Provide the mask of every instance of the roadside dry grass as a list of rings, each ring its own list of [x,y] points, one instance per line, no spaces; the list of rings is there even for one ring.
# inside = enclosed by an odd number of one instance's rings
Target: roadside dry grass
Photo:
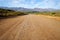
[[[43,15],[39,14],[38,16],[44,16],[45,17],[54,19],[60,21],[60,17],[56,16],[55,16]]]

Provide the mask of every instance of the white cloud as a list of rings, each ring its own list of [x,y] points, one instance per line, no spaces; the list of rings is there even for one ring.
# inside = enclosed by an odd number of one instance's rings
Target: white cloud
[[[47,7],[53,7],[55,4],[53,0],[45,0],[41,2],[36,4],[36,5],[45,7],[49,8]]]
[[[38,0],[12,0],[11,4],[9,5],[13,6],[17,7],[15,6],[20,7],[25,7],[32,8],[36,7],[45,8],[54,8],[55,7],[56,8],[57,7],[55,1],[56,0],[45,0],[37,2],[36,1]],[[57,5],[60,6],[59,2]]]

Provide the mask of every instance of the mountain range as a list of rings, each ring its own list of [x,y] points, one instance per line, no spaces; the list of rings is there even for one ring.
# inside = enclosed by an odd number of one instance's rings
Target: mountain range
[[[33,9],[20,7],[0,7],[0,8],[13,10],[16,11],[22,11],[26,12],[31,11],[37,11],[41,12],[46,11],[56,11],[60,9],[58,9],[46,8],[45,9],[41,8],[33,8]]]

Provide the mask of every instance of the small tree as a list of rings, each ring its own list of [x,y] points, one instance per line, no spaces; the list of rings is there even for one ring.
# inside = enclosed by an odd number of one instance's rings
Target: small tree
[[[55,15],[57,13],[51,13],[51,15]]]
[[[55,15],[57,13],[52,13],[52,15]]]

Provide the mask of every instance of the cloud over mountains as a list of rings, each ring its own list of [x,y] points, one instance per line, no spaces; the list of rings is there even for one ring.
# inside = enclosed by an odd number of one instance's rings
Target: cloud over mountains
[[[19,7],[32,8],[58,8],[59,10],[60,4],[60,0],[0,0],[0,6],[4,6],[15,7]]]

